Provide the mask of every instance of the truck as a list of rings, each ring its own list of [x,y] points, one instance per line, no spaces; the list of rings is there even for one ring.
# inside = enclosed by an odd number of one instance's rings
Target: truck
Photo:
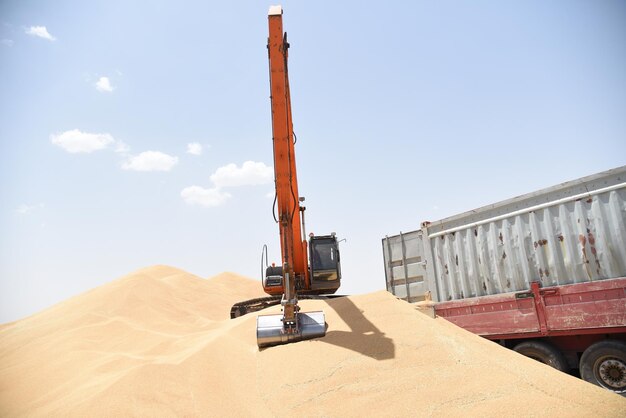
[[[383,237],[382,246],[387,290],[398,298],[414,304],[431,306],[435,314],[465,329],[562,371],[580,375],[582,379],[626,396],[626,165],[554,186],[433,222],[423,222],[420,229]]]

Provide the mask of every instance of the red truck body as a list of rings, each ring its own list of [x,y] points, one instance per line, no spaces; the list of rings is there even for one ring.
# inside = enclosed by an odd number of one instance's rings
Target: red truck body
[[[441,302],[435,305],[436,314],[469,331],[512,348],[521,340],[544,339],[548,341],[564,354],[571,368],[578,368],[578,357],[593,343],[609,338],[626,341],[626,277],[607,280],[541,288],[538,282],[533,282],[530,291],[520,292]]]

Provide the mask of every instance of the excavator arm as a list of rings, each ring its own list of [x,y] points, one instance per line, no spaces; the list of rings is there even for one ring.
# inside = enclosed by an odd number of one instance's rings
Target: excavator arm
[[[273,6],[268,17],[269,23],[268,52],[269,60],[272,120],[274,165],[275,181],[278,215],[280,226],[281,249],[283,261],[289,263],[289,273],[297,274],[299,278],[305,280],[305,286],[308,279],[306,244],[301,232],[301,213],[303,209],[299,203],[299,199],[295,153],[295,140],[293,129],[288,73],[288,49],[287,34],[283,33],[282,16],[282,9],[278,6]]]
[[[296,281],[307,281],[308,277],[306,250],[306,241],[302,242],[300,210],[295,155],[295,149],[288,74],[288,48],[287,35],[283,32],[282,17],[282,7],[272,6],[268,15],[269,26],[268,49],[270,80],[272,120],[274,167],[277,207],[282,259],[284,323],[290,327],[296,327],[297,302]]]

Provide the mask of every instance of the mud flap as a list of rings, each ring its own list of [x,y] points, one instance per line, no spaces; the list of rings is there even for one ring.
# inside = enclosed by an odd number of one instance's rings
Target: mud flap
[[[257,317],[257,344],[259,348],[266,347],[325,336],[326,332],[325,316],[323,311],[315,311],[313,312],[301,312],[297,314],[298,326],[298,331],[293,333],[285,333],[283,326],[283,314],[271,315],[262,315]]]

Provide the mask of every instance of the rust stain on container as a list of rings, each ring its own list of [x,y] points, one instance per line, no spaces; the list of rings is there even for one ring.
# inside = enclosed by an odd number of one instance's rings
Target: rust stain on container
[[[595,245],[595,238],[592,232],[588,229],[587,230],[588,240],[590,245],[592,246]]]
[[[597,272],[599,276],[601,271],[601,266],[600,261],[598,257],[597,250],[595,246],[596,240],[593,234],[590,230],[591,229],[587,229],[588,242],[589,242],[591,252],[594,257],[596,265],[596,272]]]

